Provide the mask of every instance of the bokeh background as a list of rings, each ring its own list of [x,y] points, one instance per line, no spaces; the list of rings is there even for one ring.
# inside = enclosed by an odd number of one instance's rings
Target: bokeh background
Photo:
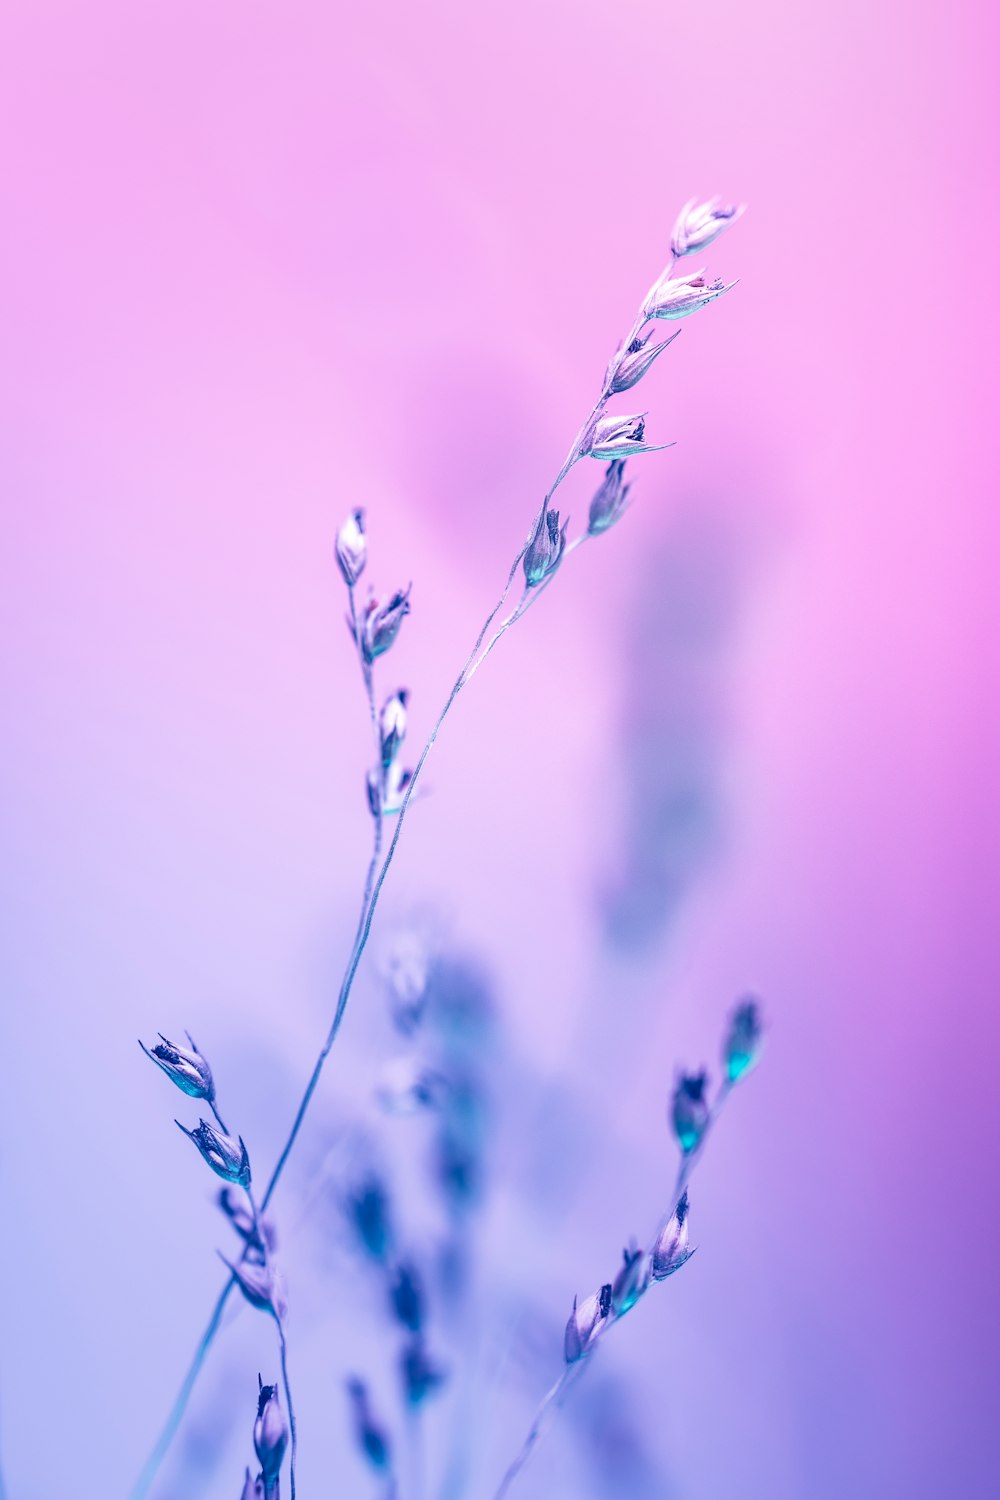
[[[0,9],[0,429],[3,837],[0,1446],[10,1500],[127,1495],[209,1312],[227,1239],[204,1171],[171,1122],[195,1114],[141,1058],[134,1038],[192,1029],[265,1175],[326,1022],[355,917],[368,833],[362,789],[368,734],[330,542],[347,508],[368,508],[372,580],[382,591],[413,579],[413,610],[379,680],[411,687],[413,738],[421,742],[638,301],[663,262],[676,208],[717,190],[752,207],[705,258],[740,287],[692,321],[640,390],[653,437],[678,446],[636,463],[636,503],[624,524],[576,558],[464,695],[434,754],[297,1168],[276,1201],[291,1291],[303,1495],[373,1492],[347,1431],[344,1374],[361,1369],[393,1413],[384,1310],[345,1246],[333,1204],[343,1145],[393,1049],[378,958],[402,923],[432,931],[489,1000],[481,1059],[494,1122],[471,1262],[484,1370],[498,1321],[518,1335],[470,1416],[455,1378],[427,1416],[436,1464],[457,1415],[472,1440],[465,1496],[489,1496],[555,1369],[567,1305],[612,1272],[626,1238],[654,1224],[674,1166],[663,1110],[677,1062],[713,1061],[726,1009],[748,987],[765,997],[771,1025],[766,1064],[734,1101],[694,1190],[697,1258],[628,1319],[523,1482],[522,1494],[839,1499],[1000,1493],[997,1423],[997,690],[995,16],[984,3],[568,4],[82,4],[8,1]],[[266,1328],[247,1311],[220,1340],[158,1494],[223,1498],[242,1483],[257,1370],[273,1358]],[[404,1162],[402,1207],[420,1222],[419,1123],[382,1123],[364,1148]],[[579,525],[598,469],[565,487]]]

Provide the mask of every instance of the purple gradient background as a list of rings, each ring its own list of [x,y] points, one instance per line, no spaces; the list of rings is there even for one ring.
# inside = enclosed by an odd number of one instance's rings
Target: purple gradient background
[[[661,1109],[675,1058],[711,1055],[721,1014],[747,985],[766,996],[773,1026],[766,1066],[736,1104],[698,1187],[700,1259],[624,1330],[616,1353],[678,1497],[872,1497],[1000,1494],[996,1425],[997,676],[995,442],[987,434],[997,391],[995,17],[984,4],[567,5],[67,4],[0,8],[0,436],[3,741],[2,1446],[11,1500],[126,1493],[218,1284],[215,1211],[133,1039],[192,1027],[269,1162],[319,1035],[350,930],[368,830],[359,790],[368,743],[329,545],[344,510],[366,504],[378,586],[414,579],[414,609],[387,670],[412,686],[415,738],[425,733],[637,300],[659,268],[676,208],[692,193],[739,194],[752,210],[705,258],[741,286],[691,323],[641,391],[654,434],[679,446],[643,462],[628,523],[579,557],[464,697],[437,750],[389,891],[387,915],[433,905],[494,971],[511,1048],[547,1077],[571,1077],[604,1117],[618,1166],[580,1184],[577,1209],[544,1250],[491,1239],[493,1255],[534,1260],[556,1314],[607,1270],[625,1234],[654,1217],[665,1169]],[[598,906],[627,870],[659,737],[696,747],[705,827],[675,871],[666,936],[627,958],[600,941]],[[341,1445],[337,1322],[302,1353],[303,1494],[327,1493],[310,1429]],[[325,1095],[367,1064],[367,969]],[[483,1472],[495,1480],[532,1407],[530,1388],[498,1409]],[[523,1494],[574,1493],[570,1437],[559,1434]],[[235,1495],[243,1432],[205,1494]],[[667,637],[644,637],[650,590],[661,593]],[[579,521],[589,492],[578,475],[567,504]],[[361,1494],[364,1476],[344,1458],[344,1489]]]

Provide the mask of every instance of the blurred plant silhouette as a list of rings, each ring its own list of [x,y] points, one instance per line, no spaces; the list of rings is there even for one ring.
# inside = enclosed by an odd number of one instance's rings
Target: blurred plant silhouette
[[[346,1381],[345,1426],[379,1493],[419,1500],[432,1491],[452,1500],[468,1493],[472,1437],[499,1372],[489,1365],[486,1331],[497,1310],[476,1286],[474,1232],[486,1198],[494,1095],[499,1092],[496,1003],[481,968],[414,929],[396,932],[381,965],[398,1052],[382,1070],[371,1103],[371,1121],[353,1121],[331,1177],[319,1190],[342,1224],[346,1244],[373,1284],[386,1326],[385,1359],[394,1369],[399,1411],[386,1411],[374,1392],[385,1373],[356,1369]],[[598,393],[508,570],[507,578],[411,769],[402,760],[413,705],[405,687],[376,692],[376,673],[395,644],[411,608],[411,585],[359,598],[358,587],[370,564],[366,513],[353,508],[336,536],[335,556],[347,595],[347,621],[372,732],[372,761],[362,784],[373,833],[357,928],[328,1029],[275,1165],[259,1191],[252,1150],[222,1121],[214,1072],[189,1037],[188,1049],[165,1040],[143,1050],[184,1095],[205,1105],[215,1120],[180,1126],[209,1168],[225,1182],[219,1205],[237,1240],[222,1288],[169,1417],[131,1496],[149,1495],[234,1290],[273,1323],[282,1389],[261,1380],[253,1438],[259,1471],[247,1469],[242,1496],[278,1500],[286,1456],[289,1493],[296,1500],[298,1438],[287,1339],[288,1296],[279,1260],[287,1230],[276,1225],[271,1202],[310,1110],[327,1059],[337,1038],[390,867],[438,733],[461,692],[504,636],[555,582],[571,556],[622,519],[632,496],[626,461],[669,445],[647,442],[646,413],[610,414],[609,401],[636,386],[676,336],[654,342],[656,324],[686,318],[722,296],[734,285],[677,269],[681,261],[711,244],[744,210],[713,201],[685,205],[674,227],[668,264],[655,281],[608,366]],[[759,1004],[748,997],[737,1006],[723,1035],[721,1081],[713,1087],[706,1070],[679,1073],[670,1099],[669,1121],[680,1154],[676,1178],[658,1225],[644,1243],[628,1242],[619,1267],[590,1295],[573,1301],[564,1333],[562,1367],[540,1405],[522,1445],[500,1479],[496,1500],[507,1494],[613,1326],[689,1260],[689,1181],[732,1090],[756,1065],[763,1037]],[[697,738],[656,777],[646,774],[665,726],[637,698],[630,713],[629,752],[636,769],[632,848],[620,883],[606,893],[607,928],[621,944],[642,943],[662,919],[704,840],[704,745]],[[623,1397],[608,1382],[589,1436],[596,1485],[606,1493],[650,1489],[649,1463]],[[427,1148],[419,1199],[434,1206],[435,1228],[413,1215],[392,1176],[392,1150],[376,1151],[376,1117],[419,1123]],[[553,499],[569,472],[585,457],[606,464],[583,530],[573,538]],[[423,1427],[432,1401],[460,1382],[445,1459],[431,1475]],[[678,652],[686,618],[677,611]],[[672,582],[683,596],[683,566]],[[520,596],[507,607],[520,573]],[[650,638],[640,617],[636,637]]]

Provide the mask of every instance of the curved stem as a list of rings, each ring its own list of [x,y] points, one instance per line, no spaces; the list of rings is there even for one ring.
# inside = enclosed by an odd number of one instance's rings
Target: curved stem
[[[496,1492],[494,1500],[504,1500],[511,1486],[532,1455],[541,1440],[549,1429],[575,1375],[582,1366],[572,1365],[564,1368],[557,1380],[546,1394],[539,1406],[521,1448],[507,1469]]]
[[[330,1051],[338,1033],[356,973],[369,936],[381,890],[393,860],[407,813],[422,771],[443,724],[459,694],[508,628],[529,608],[533,598],[519,606],[501,626],[479,660],[479,653],[493,622],[504,607],[521,563],[553,496],[582,455],[581,448],[592,425],[601,417],[609,399],[619,356],[610,364],[600,395],[576,435],[564,461],[532,521],[528,534],[510,565],[501,594],[484,621],[466,661],[453,686],[423,748],[403,798],[387,852],[379,865],[381,846],[381,818],[376,818],[374,851],[369,866],[358,929],[342,982],[328,1034],[314,1065],[288,1135],[266,1187],[260,1207],[266,1209],[282,1175],[301,1128]],[[143,1500],[178,1426],[205,1357],[217,1331],[221,1314],[236,1278],[230,1277],[220,1296],[160,1438],[131,1496],[131,1500]],[[349,591],[352,630],[363,666],[371,716],[377,734],[370,670],[366,670],[352,585]],[[641,308],[621,348],[622,354],[650,319]],[[537,588],[534,597],[539,597],[554,575]],[[672,274],[676,259],[672,255],[665,276]]]
[[[290,1490],[291,1500],[296,1500],[297,1431],[288,1372],[287,1357],[287,1343],[283,1320],[276,1317],[279,1336],[282,1377],[285,1392],[291,1438],[290,1467]]]

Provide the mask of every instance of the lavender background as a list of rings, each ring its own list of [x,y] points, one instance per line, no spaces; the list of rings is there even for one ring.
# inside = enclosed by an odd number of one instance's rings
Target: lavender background
[[[773,1028],[765,1067],[737,1100],[698,1178],[695,1262],[631,1317],[522,1491],[684,1496],[989,1496],[1000,1488],[996,1427],[997,676],[995,446],[987,436],[997,381],[994,16],[984,5],[572,5],[77,4],[0,6],[0,439],[4,881],[0,1445],[12,1500],[127,1493],[220,1282],[214,1247],[226,1244],[203,1172],[170,1121],[185,1106],[141,1059],[134,1037],[192,1028],[256,1157],[270,1165],[326,1020],[355,915],[368,831],[360,787],[369,743],[329,543],[347,507],[369,508],[373,580],[383,589],[414,579],[414,610],[381,680],[411,686],[415,739],[422,739],[634,308],[664,258],[673,213],[691,193],[739,195],[752,211],[706,258],[741,286],[691,323],[642,388],[653,434],[679,446],[643,462],[628,522],[577,559],[467,693],[434,754],[375,936],[424,911],[492,977],[498,1134],[480,1251],[482,1297],[534,1296],[538,1365],[513,1368],[476,1437],[476,1494],[489,1495],[548,1378],[568,1303],[612,1271],[625,1237],[655,1221],[672,1166],[662,1112],[675,1061],[711,1059],[724,1010],[748,986],[765,996]],[[367,1491],[344,1430],[343,1372],[383,1360],[384,1333],[321,1211],[287,1236],[305,1494]],[[234,1496],[249,1452],[241,1388],[271,1356],[267,1330],[244,1314],[219,1346],[163,1494]],[[367,1095],[389,1045],[374,963],[368,964],[281,1215],[296,1222],[329,1132]],[[567,504],[580,521],[589,489],[578,477]]]

